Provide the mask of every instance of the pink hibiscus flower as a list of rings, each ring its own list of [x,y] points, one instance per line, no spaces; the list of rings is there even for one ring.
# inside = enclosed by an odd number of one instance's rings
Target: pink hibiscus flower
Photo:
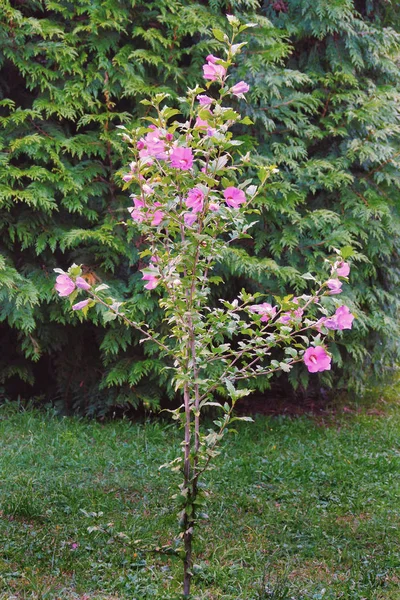
[[[224,190],[224,197],[227,205],[233,208],[239,208],[241,204],[243,204],[246,200],[245,193],[241,190],[235,187],[229,187]]]
[[[80,310],[87,306],[89,304],[90,300],[91,299],[88,299],[81,301],[73,305],[72,308],[74,310]]]
[[[225,77],[226,73],[226,69],[222,65],[216,64],[216,61],[221,60],[209,54],[206,58],[207,63],[203,67],[203,75],[205,79],[212,81],[221,80]]]
[[[156,226],[158,226],[162,221],[164,217],[164,212],[160,210],[156,210],[152,215],[152,218],[151,225]]]
[[[336,272],[338,276],[344,277],[348,277],[348,276],[350,272],[350,264],[344,261],[340,261],[335,263],[333,267],[332,272]]]
[[[275,317],[277,308],[272,306],[270,303],[265,302],[257,305],[253,305],[249,306],[249,312],[256,313],[261,315],[261,322],[267,322],[271,318]]]
[[[155,289],[157,286],[159,282],[158,273],[144,273],[142,279],[148,282],[144,287],[149,290]]]
[[[213,101],[214,100],[206,95],[198,95],[197,98],[201,106],[207,106],[211,104],[212,104]]]
[[[55,289],[58,293],[60,297],[66,297],[70,295],[75,289],[75,284],[72,280],[68,275],[60,274],[56,279]]]
[[[305,352],[303,358],[309,372],[314,373],[332,369],[331,368],[331,358],[326,351],[321,345],[316,347],[309,347]]]
[[[189,190],[187,198],[185,202],[187,208],[191,208],[194,213],[202,212],[204,204],[204,192],[200,189],[195,187]]]
[[[150,132],[143,138],[138,141],[137,146],[139,150],[139,154],[140,158],[149,157],[164,160],[167,158],[164,139],[162,139],[164,136],[163,132],[159,129],[153,126],[152,127],[152,131]]]
[[[241,81],[236,84],[230,89],[230,92],[236,96],[240,97],[241,96],[249,91],[249,85],[243,81]]]
[[[86,291],[90,289],[91,287],[90,285],[85,279],[81,277],[77,277],[75,281],[76,287],[77,287]]]
[[[197,214],[193,213],[186,213],[184,216],[184,221],[185,225],[190,227],[191,226],[196,222],[197,218]]]
[[[193,165],[193,158],[192,149],[185,147],[178,147],[173,149],[170,156],[171,166],[178,169],[185,170],[190,170]]]
[[[337,279],[329,279],[326,283],[330,291],[329,294],[331,295],[340,294],[342,291],[342,283],[339,279],[335,278]]]
[[[354,316],[346,305],[343,305],[338,308],[333,316],[329,318],[322,320],[322,324],[328,329],[334,330],[338,330],[351,329],[354,318]]]

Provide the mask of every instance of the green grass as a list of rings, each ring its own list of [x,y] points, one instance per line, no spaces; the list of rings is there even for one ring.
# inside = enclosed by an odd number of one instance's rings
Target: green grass
[[[399,453],[400,415],[393,410],[383,416],[360,415],[322,426],[307,418],[258,418],[254,424],[242,424],[238,435],[230,438],[219,457],[217,468],[209,474],[210,491],[208,511],[210,517],[197,540],[194,598],[235,600],[400,599],[399,546]],[[35,412],[18,413],[3,407],[0,411],[0,599],[118,600],[169,599],[179,598],[181,565],[178,559],[140,553],[124,541],[124,533],[144,547],[170,543],[177,531],[170,496],[175,490],[176,476],[157,467],[178,454],[180,438],[172,425],[115,422],[103,424],[72,419],[60,419]]]

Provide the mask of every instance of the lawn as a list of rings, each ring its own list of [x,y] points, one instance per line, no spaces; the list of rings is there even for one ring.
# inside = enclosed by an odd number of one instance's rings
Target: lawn
[[[254,424],[244,423],[223,448],[216,469],[210,475],[209,515],[196,546],[194,598],[235,600],[400,599],[399,518],[399,466],[400,414],[392,408],[383,415],[361,414],[337,417],[324,426],[309,418],[257,418]],[[56,417],[38,412],[18,412],[5,405],[0,412],[0,599],[21,599],[102,600],[179,599],[181,564],[177,558],[141,552],[139,548],[150,548],[170,542],[177,531],[170,497],[175,491],[175,476],[159,466],[178,454],[180,438],[173,425],[156,423],[137,424],[126,421],[103,423]]]

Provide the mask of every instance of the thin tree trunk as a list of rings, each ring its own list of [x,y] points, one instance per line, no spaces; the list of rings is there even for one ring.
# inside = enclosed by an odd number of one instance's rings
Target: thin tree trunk
[[[192,555],[192,533],[189,529],[185,531],[184,538],[184,549],[185,553],[184,566],[183,591],[183,595],[185,598],[190,596],[191,583],[192,573],[192,566],[193,562]]]
[[[191,415],[189,389],[187,383],[184,388],[184,398],[185,414],[186,418],[185,423],[185,437],[184,460],[184,480],[187,496],[183,522],[184,532],[183,531],[184,541],[184,550],[185,554],[184,563],[183,592],[183,597],[189,597],[191,584],[192,572],[192,537],[193,529],[191,525],[191,516],[189,512],[191,505],[191,481],[192,471],[190,459],[191,439]]]

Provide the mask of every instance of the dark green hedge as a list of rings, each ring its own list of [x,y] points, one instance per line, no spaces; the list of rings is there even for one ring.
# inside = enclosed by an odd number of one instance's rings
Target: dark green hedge
[[[245,280],[255,289],[281,293],[302,289],[299,272],[321,270],[324,258],[336,248],[352,246],[354,266],[344,297],[359,317],[353,332],[345,334],[333,348],[338,369],[321,383],[363,390],[371,378],[387,377],[399,359],[399,303],[395,293],[399,282],[399,101],[397,60],[400,36],[383,23],[391,19],[385,3],[316,0],[205,2],[101,0],[3,2],[0,7],[0,379],[8,390],[40,394],[65,406],[96,414],[121,403],[155,403],[170,390],[161,364],[138,345],[135,334],[114,323],[105,328],[95,321],[84,323],[55,297],[53,267],[82,263],[88,277],[115,282],[116,292],[127,298],[153,321],[160,319],[156,298],[144,292],[137,272],[141,239],[128,240],[121,219],[125,218],[129,195],[121,190],[120,169],[130,160],[115,125],[136,121],[146,108],[138,102],[144,97],[162,90],[177,98],[182,90],[198,81],[206,53],[219,50],[209,31],[214,25],[225,26],[224,12],[232,11],[258,21],[259,27],[246,37],[248,47],[237,67],[237,79],[245,79],[252,85],[248,104],[239,107],[256,122],[242,136],[249,149],[257,149],[265,162],[276,164],[280,170],[260,201],[263,210],[253,243],[236,248],[221,269],[228,281],[224,294]],[[304,372],[295,372],[293,378],[307,385]]]

